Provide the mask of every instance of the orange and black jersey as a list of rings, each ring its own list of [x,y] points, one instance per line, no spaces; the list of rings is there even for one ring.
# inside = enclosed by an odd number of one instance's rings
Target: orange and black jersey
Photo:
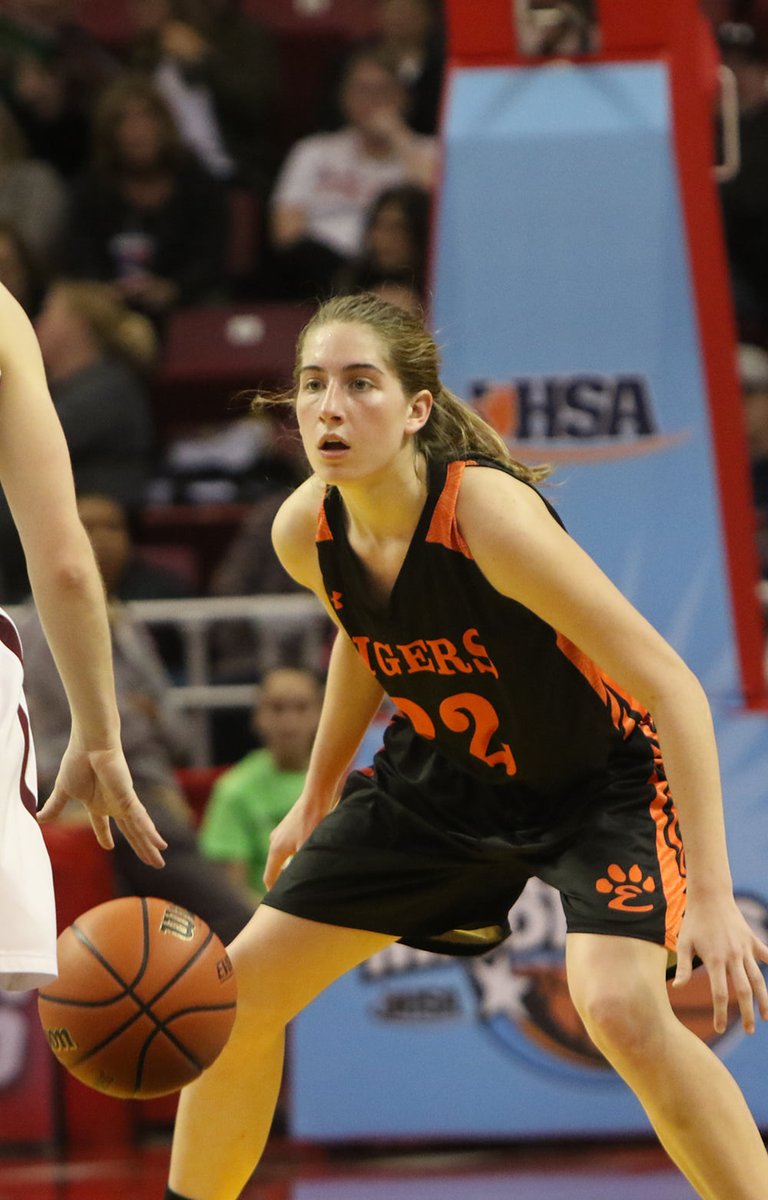
[[[326,593],[358,652],[420,738],[426,739],[452,762],[489,783],[508,784],[519,801],[558,808],[558,801],[593,795],[626,775],[648,779],[660,763],[655,732],[648,713],[560,633],[520,603],[501,595],[486,579],[474,561],[456,522],[456,505],[463,472],[475,465],[505,468],[489,459],[459,459],[431,466],[426,502],[388,603],[379,606],[371,596],[362,565],[348,542],[342,497],[336,488],[327,488],[318,519],[317,550]]]

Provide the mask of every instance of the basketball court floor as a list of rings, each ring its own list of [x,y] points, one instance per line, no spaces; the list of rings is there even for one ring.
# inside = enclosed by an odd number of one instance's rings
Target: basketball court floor
[[[670,1168],[661,1150],[649,1143],[602,1147],[578,1145],[498,1148],[339,1152],[303,1151],[284,1139],[274,1144],[244,1195],[244,1200],[649,1200],[695,1200],[694,1190]],[[0,1158],[0,1200],[162,1200],[169,1152],[168,1143],[164,1141],[132,1151],[56,1161],[38,1156]]]

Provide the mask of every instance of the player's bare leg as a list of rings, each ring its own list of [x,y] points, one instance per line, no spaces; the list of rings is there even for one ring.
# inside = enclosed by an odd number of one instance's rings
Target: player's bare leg
[[[667,1152],[704,1200],[764,1200],[768,1195],[768,1154],[738,1086],[715,1054],[677,1019],[670,1005],[665,982],[666,952],[660,947],[632,938],[575,934],[568,937],[567,962],[570,993],[593,1041],[637,1095]]]
[[[262,905],[229,948],[238,983],[238,1011],[230,1040],[213,1066],[182,1092],[174,1134],[169,1186],[189,1200],[236,1200],[263,1152],[270,1129],[282,1077],[285,1026],[289,1020],[335,979],[393,941],[391,937],[307,921]]]

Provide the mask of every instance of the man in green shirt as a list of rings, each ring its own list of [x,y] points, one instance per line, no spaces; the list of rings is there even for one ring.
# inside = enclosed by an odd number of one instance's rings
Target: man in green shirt
[[[322,703],[322,687],[316,677],[308,670],[281,668],[268,672],[261,685],[253,714],[253,728],[263,747],[251,752],[217,779],[208,802],[200,831],[200,846],[206,856],[224,863],[234,882],[247,885],[258,898],[264,892],[263,875],[271,831],[283,818],[301,793]]]

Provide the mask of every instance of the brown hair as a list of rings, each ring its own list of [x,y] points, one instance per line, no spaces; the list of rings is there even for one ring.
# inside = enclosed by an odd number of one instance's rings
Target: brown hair
[[[119,78],[101,93],[93,115],[92,136],[92,164],[96,171],[105,176],[119,175],[122,165],[117,135],[118,128],[131,104],[137,101],[145,105],[157,121],[160,130],[161,154],[163,167],[172,168],[183,159],[185,151],[172,115],[162,95],[151,81],[140,75],[128,75]]]
[[[440,357],[437,345],[421,318],[371,293],[336,296],[323,303],[304,328],[298,338],[292,391],[277,397],[256,397],[254,407],[294,401],[303,349],[307,336],[317,328],[332,323],[360,324],[371,328],[381,341],[388,364],[396,374],[407,397],[426,389],[433,395],[433,406],[426,424],[415,435],[415,445],[429,462],[475,455],[492,458],[511,469],[516,476],[529,483],[540,482],[552,472],[548,465],[527,466],[514,459],[502,437],[473,409],[442,384],[440,377]]]
[[[159,348],[157,336],[149,319],[127,307],[120,299],[109,284],[97,281],[59,279],[51,285],[51,293],[63,295],[72,310],[87,323],[102,353],[120,357],[137,371],[147,371],[155,362]]]

